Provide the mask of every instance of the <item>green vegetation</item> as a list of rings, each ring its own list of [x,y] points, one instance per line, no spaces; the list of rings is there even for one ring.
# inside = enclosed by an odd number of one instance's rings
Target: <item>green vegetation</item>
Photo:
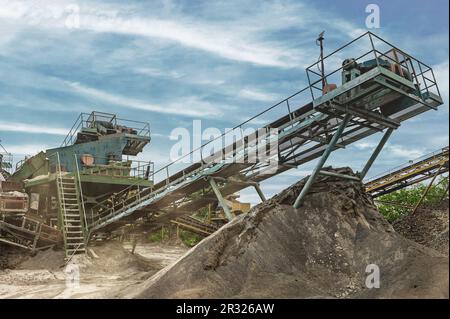
[[[185,245],[189,247],[192,247],[202,240],[202,237],[196,234],[184,230],[180,230],[179,233],[180,238]]]
[[[170,240],[172,236],[176,236],[176,227],[164,227],[151,233],[148,237],[148,241],[155,243],[162,243]],[[200,240],[201,242],[202,237],[196,234],[180,229],[179,232],[179,237],[182,242],[189,247],[195,246]]]
[[[163,228],[151,233],[148,238],[150,242],[156,242],[158,243],[163,242],[169,239],[170,237],[170,231],[167,227],[163,227]]]
[[[392,222],[411,211],[413,207],[417,204],[428,185],[429,181],[415,185],[411,187],[402,189],[392,193],[378,197],[376,202],[380,212],[384,215],[389,222]],[[449,181],[447,176],[436,180],[421,204],[423,205],[436,203],[441,201],[447,188]],[[446,195],[448,199],[448,191]],[[394,205],[388,203],[396,203]]]

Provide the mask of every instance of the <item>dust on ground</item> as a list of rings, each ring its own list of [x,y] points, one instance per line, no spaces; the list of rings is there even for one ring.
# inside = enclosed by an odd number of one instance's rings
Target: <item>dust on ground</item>
[[[108,242],[89,248],[87,255],[76,255],[66,267],[63,252],[50,249],[38,253],[34,256],[24,257],[23,251],[12,250],[7,254],[9,258],[0,269],[0,299],[5,298],[114,298],[120,290],[126,287],[129,288],[147,279],[159,270],[174,261],[187,250],[182,247],[164,247],[163,245],[143,244],[138,244],[135,254],[131,254],[131,245],[123,245],[118,242]],[[70,278],[77,278],[74,269],[79,271],[79,285],[74,281],[65,282]],[[3,252],[3,256],[7,255]]]
[[[256,207],[248,214],[239,216],[212,235],[201,242],[176,262],[160,271],[138,287],[120,292],[122,297],[149,298],[448,298],[448,257],[436,251],[413,242],[396,233],[393,228],[378,211],[370,196],[366,194],[361,183],[327,176],[320,176],[298,210],[291,207],[304,184],[303,180]],[[380,289],[369,289],[366,285],[366,266],[375,264],[380,269]],[[354,174],[350,169],[337,169],[337,173]]]

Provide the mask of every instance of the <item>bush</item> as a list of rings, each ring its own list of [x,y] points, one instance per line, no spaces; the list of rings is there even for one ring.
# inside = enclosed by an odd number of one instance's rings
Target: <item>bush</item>
[[[169,239],[169,229],[165,227],[161,230],[161,229],[150,234],[148,238],[150,242],[155,242],[159,243]]]
[[[409,213],[418,202],[428,186],[429,181],[424,183],[418,184],[408,188],[406,188],[378,197],[376,202],[379,210],[389,222],[393,222],[404,215]],[[438,203],[441,200],[447,188],[449,182],[448,177],[442,177],[433,184],[424,200],[423,199],[422,205]],[[448,191],[447,193],[447,199],[448,197]],[[388,203],[396,203],[394,204],[390,204]]]
[[[180,238],[185,245],[189,247],[192,247],[202,240],[202,237],[198,235],[185,230],[180,230],[179,234]]]

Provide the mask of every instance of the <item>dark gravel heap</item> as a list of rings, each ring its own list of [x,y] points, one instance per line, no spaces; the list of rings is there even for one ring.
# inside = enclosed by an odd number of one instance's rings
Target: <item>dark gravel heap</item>
[[[422,206],[413,214],[406,215],[393,223],[394,229],[405,237],[418,243],[437,250],[448,255],[449,249],[449,200],[445,200],[437,204]]]

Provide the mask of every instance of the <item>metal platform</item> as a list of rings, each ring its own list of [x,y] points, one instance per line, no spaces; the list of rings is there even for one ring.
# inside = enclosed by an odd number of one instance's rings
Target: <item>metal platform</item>
[[[63,239],[61,231],[57,230],[34,218],[25,215],[19,216],[9,215],[11,216],[2,215],[0,221],[0,243],[3,243],[33,251],[45,249],[57,245],[62,244]]]
[[[156,183],[151,187],[125,190],[113,196],[91,210],[88,226],[90,236],[99,230],[107,231],[119,226],[122,219],[131,220],[154,214],[159,216],[173,212],[179,214],[192,212],[214,202],[224,203],[223,197],[250,186],[254,187],[263,201],[265,197],[259,188],[259,182],[315,159],[321,158],[296,203],[297,208],[317,175],[324,173],[321,169],[331,152],[379,132],[386,132],[360,174],[362,180],[392,132],[400,126],[402,122],[430,110],[434,110],[443,103],[432,69],[428,66],[373,34],[368,32],[323,58],[323,65],[334,72],[322,75],[314,71],[318,62],[307,68],[309,85],[305,88],[241,124],[219,138],[227,142],[227,134],[242,137],[210,156],[201,156],[215,141],[208,142],[200,148],[170,164],[155,171],[152,178]],[[343,53],[359,57],[351,60],[353,69],[347,63],[336,69],[336,59],[344,61]],[[338,83],[342,76],[342,83],[333,90],[326,92],[316,86],[320,83]],[[266,123],[256,135],[242,134],[255,123]],[[187,157],[200,154],[200,158],[190,165],[184,164]],[[276,155],[267,150],[268,145],[276,145]],[[266,154],[263,160],[259,158],[255,161],[252,154]],[[343,77],[349,71],[355,71],[352,76]],[[224,206],[226,217],[232,217]],[[355,53],[362,48],[362,54]],[[343,52],[350,49],[350,53]]]
[[[366,191],[371,194],[375,198],[387,194],[421,182],[445,173],[449,171],[449,148],[448,146],[439,150],[416,159],[405,164],[373,177],[369,179],[365,184]]]

